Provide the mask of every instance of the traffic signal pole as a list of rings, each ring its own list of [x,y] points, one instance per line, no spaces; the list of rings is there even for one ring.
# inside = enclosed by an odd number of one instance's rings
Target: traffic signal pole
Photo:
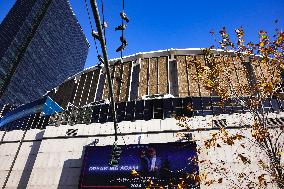
[[[98,37],[100,42],[103,56],[104,64],[106,71],[109,88],[109,95],[111,103],[111,108],[113,117],[115,136],[115,141],[117,141],[117,121],[116,116],[115,103],[114,99],[112,82],[109,69],[108,57],[107,54],[105,38],[102,31],[102,27],[99,14],[98,8],[96,0],[90,0],[90,2],[92,9],[93,14],[96,24],[96,26],[99,37]]]

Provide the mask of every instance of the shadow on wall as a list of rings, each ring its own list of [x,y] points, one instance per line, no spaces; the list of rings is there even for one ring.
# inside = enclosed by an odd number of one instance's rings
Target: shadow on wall
[[[65,161],[63,167],[59,182],[57,189],[78,189],[80,179],[82,164],[83,166],[83,159],[85,152],[86,147],[91,145],[94,146],[99,142],[99,139],[95,139],[94,142],[91,143],[84,146],[83,145],[83,150],[79,159],[69,159]]]
[[[32,144],[30,152],[21,176],[19,183],[17,188],[19,189],[23,189],[27,188],[27,187],[33,168],[34,165],[37,157],[37,155],[39,151],[41,143],[41,140],[37,141],[34,141]],[[42,139],[43,135],[44,135],[44,131],[42,131],[36,134],[36,139]]]
[[[65,161],[63,167],[59,182],[57,189],[77,189],[79,184],[80,177],[82,164],[84,154],[86,145],[85,147],[84,145],[81,158],[77,159],[69,159]]]

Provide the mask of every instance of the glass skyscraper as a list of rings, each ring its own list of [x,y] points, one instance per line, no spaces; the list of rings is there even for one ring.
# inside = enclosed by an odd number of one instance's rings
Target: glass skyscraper
[[[15,4],[3,21],[0,26],[0,104],[11,104],[15,105],[24,104],[39,98],[47,92],[61,83],[69,77],[83,70],[88,51],[89,45],[77,20],[67,0],[17,0]]]

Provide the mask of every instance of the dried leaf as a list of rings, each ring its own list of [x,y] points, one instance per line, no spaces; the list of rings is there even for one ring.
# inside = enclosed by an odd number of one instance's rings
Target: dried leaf
[[[246,157],[241,154],[238,154],[238,156],[244,164],[251,164],[251,161]]]
[[[267,186],[267,183],[264,177],[266,175],[264,174],[260,174],[262,175],[258,176],[258,180],[260,184],[260,185],[264,185]]]

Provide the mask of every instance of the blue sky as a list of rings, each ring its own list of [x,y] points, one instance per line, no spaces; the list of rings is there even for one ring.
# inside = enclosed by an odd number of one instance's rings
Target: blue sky
[[[208,32],[213,29],[217,32],[221,27],[225,26],[229,32],[233,32],[233,30],[241,26],[245,29],[246,39],[254,41],[257,40],[257,32],[262,29],[267,31],[272,34],[275,28],[274,20],[278,19],[278,27],[283,29],[284,23],[284,0],[238,0],[232,1],[226,0],[213,1],[205,0],[201,1],[185,0],[125,0],[125,4],[126,12],[130,18],[130,22],[125,33],[128,45],[123,55],[128,55],[143,52],[173,48],[192,48],[209,47],[214,43],[213,39]],[[121,23],[119,15],[122,5],[122,0],[118,1],[110,0],[103,0],[105,16],[108,23],[108,28],[106,29],[107,47],[109,58],[115,58],[121,55],[115,52],[116,48],[120,45],[119,37],[121,33],[114,31],[114,28]],[[70,0],[71,5],[84,32],[91,46],[89,52],[85,67],[94,66],[97,62],[97,55],[94,44],[88,19],[84,0]],[[16,0],[0,0],[0,20],[1,22]],[[101,0],[98,0],[100,6]],[[89,0],[87,2],[89,6]]]

